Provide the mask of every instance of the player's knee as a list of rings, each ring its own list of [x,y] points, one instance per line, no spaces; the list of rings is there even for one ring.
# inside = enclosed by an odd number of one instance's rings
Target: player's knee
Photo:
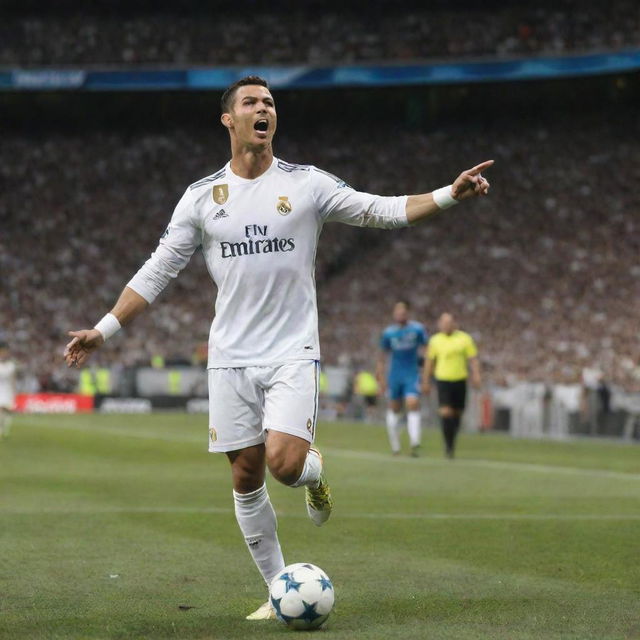
[[[444,406],[439,409],[439,414],[444,418],[449,418],[454,417],[454,411],[452,407]]]
[[[260,488],[264,482],[264,459],[259,456],[245,450],[242,452],[232,452],[227,454],[231,464],[233,486],[234,490],[240,493],[249,493]]]
[[[260,488],[264,482],[264,474],[257,473],[255,470],[237,469],[233,469],[233,489],[239,493],[250,493]]]
[[[302,472],[302,467],[304,463],[290,456],[279,456],[273,455],[267,457],[267,464],[273,477],[280,482],[286,485],[290,485],[296,482]]]
[[[302,451],[288,449],[283,447],[271,448],[267,450],[267,465],[272,476],[280,482],[286,485],[290,485],[296,482],[301,475],[304,465],[305,456]]]
[[[412,396],[410,396],[406,398],[406,407],[408,411],[414,411],[418,410],[420,405],[418,397]]]

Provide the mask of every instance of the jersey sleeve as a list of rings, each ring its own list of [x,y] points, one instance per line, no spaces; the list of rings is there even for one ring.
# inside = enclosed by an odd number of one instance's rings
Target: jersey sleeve
[[[476,357],[478,353],[476,345],[472,337],[469,334],[467,337],[467,343],[465,349],[465,353],[467,358],[471,358]]]
[[[315,167],[311,167],[312,193],[322,219],[327,222],[336,221],[355,226],[392,229],[408,226],[406,211],[407,196],[380,196],[356,191],[345,182],[334,176]]]
[[[155,251],[129,282],[127,286],[135,291],[147,301],[151,304],[172,279],[176,277],[189,261],[197,247],[201,244],[202,238],[201,227],[197,220],[192,197],[188,188],[175,208],[171,221],[161,238]]]
[[[380,348],[385,351],[387,352],[391,351],[391,344],[390,337],[388,331],[385,330],[381,335],[380,342]]]
[[[420,324],[418,328],[418,345],[422,346],[427,344],[428,339],[428,335],[424,326]]]

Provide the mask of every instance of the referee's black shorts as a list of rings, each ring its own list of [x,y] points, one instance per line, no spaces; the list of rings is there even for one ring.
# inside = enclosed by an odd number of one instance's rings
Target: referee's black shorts
[[[467,382],[465,378],[464,380],[452,381],[436,380],[439,406],[441,407],[445,406],[460,410],[464,410],[466,404]]]

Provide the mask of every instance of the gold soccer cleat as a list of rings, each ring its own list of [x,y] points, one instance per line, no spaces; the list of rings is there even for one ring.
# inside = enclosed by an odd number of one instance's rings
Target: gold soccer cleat
[[[317,526],[322,526],[330,517],[333,506],[333,501],[330,490],[323,470],[320,476],[319,483],[316,488],[306,487],[306,501],[308,514],[313,523]],[[320,455],[316,449],[313,450]]]
[[[276,614],[269,601],[267,601],[262,605],[255,611],[247,616],[246,615],[246,620],[252,620],[250,621],[261,620],[267,620],[276,619]]]

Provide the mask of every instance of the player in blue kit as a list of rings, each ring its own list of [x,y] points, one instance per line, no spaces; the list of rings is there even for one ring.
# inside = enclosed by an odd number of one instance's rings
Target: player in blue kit
[[[400,301],[395,304],[393,311],[394,324],[387,327],[382,334],[380,344],[382,350],[378,360],[377,375],[382,393],[386,391],[389,401],[386,417],[386,423],[392,453],[397,456],[400,452],[399,419],[403,401],[407,414],[407,424],[412,456],[417,457],[421,441],[421,419],[419,399],[420,394],[419,373],[424,356],[424,349],[428,338],[425,328],[421,323],[409,320],[410,304],[405,301]],[[387,357],[390,353],[390,362],[387,368]]]

